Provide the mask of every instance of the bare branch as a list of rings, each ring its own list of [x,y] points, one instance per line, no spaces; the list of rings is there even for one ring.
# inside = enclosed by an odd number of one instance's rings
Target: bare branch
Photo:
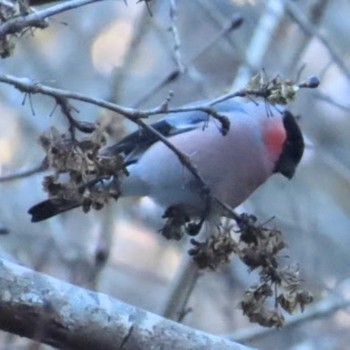
[[[232,16],[232,17],[229,23],[213,38],[198,52],[187,62],[184,62],[185,72],[189,70],[194,63],[203,55],[209,50],[223,37],[224,37],[241,26],[243,22],[242,16],[236,14]],[[153,95],[158,92],[168,84],[174,81],[179,78],[182,72],[180,70],[178,66],[177,68],[172,71],[165,77],[155,86],[149,91],[140,99],[134,104],[136,107],[141,105],[147,101]]]
[[[314,91],[313,93],[313,97],[330,105],[336,107],[341,110],[345,112],[350,112],[350,105],[346,105],[341,102],[338,101],[330,95],[322,92],[323,91]]]
[[[305,51],[309,44],[311,39],[313,38],[311,34],[307,34],[303,31],[293,36],[293,44],[295,49],[291,53],[288,58],[289,61],[286,66],[287,67],[286,71],[291,72],[300,64],[300,60]],[[320,24],[322,20],[325,13],[327,7],[331,0],[321,0],[314,3],[311,7],[307,15],[308,19],[313,26],[315,30],[318,30]]]
[[[14,180],[22,179],[43,171],[47,169],[47,165],[45,161],[38,165],[26,170],[16,172],[16,173],[0,176],[0,183],[2,182],[6,182]]]
[[[298,8],[299,7],[292,2],[288,0],[285,1],[286,11],[290,16],[300,27],[307,35],[312,36],[318,38],[327,50],[331,57],[334,62],[346,76],[349,81],[350,79],[350,71],[343,60],[340,55],[336,50],[328,39],[321,33],[317,29],[317,27],[312,24]]]
[[[251,76],[261,69],[262,62],[263,58],[267,51],[273,37],[273,33],[282,19],[284,11],[283,4],[280,0],[269,0],[265,2],[265,7],[248,45],[245,54],[245,58],[238,70],[232,86],[231,90],[235,90],[240,86],[247,83]]]
[[[57,104],[60,105],[63,115],[67,118],[69,125],[69,130],[73,139],[75,139],[75,131],[76,129],[84,133],[91,133],[96,129],[96,125],[94,123],[84,122],[79,121],[74,118],[72,112],[77,111],[69,104],[68,99],[57,96],[55,98]]]
[[[147,34],[150,29],[150,24],[151,18],[148,12],[147,6],[143,6],[139,18],[136,23],[133,27],[133,36],[129,43],[128,49],[123,58],[123,62],[122,66],[124,68],[120,70],[114,70],[113,74],[111,78],[113,83],[111,88],[110,97],[107,99],[112,102],[116,102],[120,101],[120,97],[129,74],[132,70],[134,59],[137,55],[137,51],[144,38]]]
[[[11,34],[17,33],[26,28],[31,27],[45,28],[48,25],[45,19],[66,11],[70,10],[92,3],[100,2],[106,0],[72,0],[63,2],[40,11],[34,12],[22,17],[16,17],[9,20],[4,23],[0,26],[0,38],[6,35]]]
[[[126,108],[110,102],[88,96],[83,94],[72,92],[66,90],[55,88],[42,84],[33,82],[27,78],[21,78],[13,76],[7,75],[0,75],[0,82],[3,82],[13,86],[20,91],[25,93],[32,94],[36,94],[38,93],[56,98],[57,97],[76,100],[99,106],[110,110],[120,114],[126,117],[135,122],[139,118],[146,118],[149,114],[140,114],[138,110],[131,108]]]
[[[189,298],[197,282],[200,272],[198,265],[193,261],[193,258],[188,255],[187,249],[185,249],[180,265],[177,270],[176,274],[172,281],[171,285],[168,292],[167,298],[163,307],[161,314],[165,317],[169,319],[177,321],[181,321],[184,317],[188,303]]]
[[[182,62],[180,51],[181,44],[178,29],[176,25],[177,15],[177,7],[176,0],[169,0],[170,10],[170,25],[169,30],[173,37],[174,43],[174,54],[175,62],[177,66],[180,73],[182,73],[186,70]]]
[[[106,295],[83,289],[70,284],[0,259],[0,328],[6,331],[34,339],[59,348],[84,349],[122,349],[126,350],[157,349],[162,349],[166,348],[177,349],[249,350],[250,348],[209,334],[192,329],[111,298]]]
[[[153,15],[152,11],[151,10],[150,3],[154,0],[138,0],[137,3],[141,3],[144,2],[148,12],[149,16],[152,17]],[[125,4],[127,4],[127,0],[124,0]]]

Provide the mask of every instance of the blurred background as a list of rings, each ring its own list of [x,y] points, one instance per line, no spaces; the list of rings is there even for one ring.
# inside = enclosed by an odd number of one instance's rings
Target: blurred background
[[[298,263],[305,287],[314,293],[316,301],[350,295],[350,254],[350,155],[350,40],[350,2],[346,0],[284,0],[177,0],[176,19],[170,17],[170,1],[153,0],[146,3],[129,0],[126,5],[123,1],[102,1],[52,17],[48,29],[29,31],[18,39],[12,56],[1,61],[0,72],[115,102],[124,106],[143,108],[157,107],[173,90],[172,107],[201,99],[213,98],[229,91],[244,87],[250,77],[263,69],[270,78],[277,75],[301,81],[314,74],[322,80],[318,90],[303,90],[289,107],[297,115],[307,140],[307,149],[294,179],[289,182],[277,174],[237,210],[255,214],[262,223],[274,217],[270,224],[282,230],[288,245],[285,258],[286,264]],[[44,173],[0,183],[0,230],[9,234],[0,236],[0,254],[4,258],[85,287],[94,289],[155,313],[162,310],[184,251],[185,242],[167,241],[157,233],[163,224],[161,217],[163,211],[146,198],[139,200],[121,200],[106,207],[102,211],[85,214],[78,209],[41,223],[31,224],[27,209],[46,197],[41,184]],[[278,330],[265,330],[249,323],[237,306],[248,286],[258,278],[234,257],[230,264],[215,272],[204,272],[192,294],[189,303],[192,310],[184,319],[184,324],[216,334],[231,335],[236,340],[261,349],[319,350],[346,349],[350,340],[350,312],[345,308],[328,312]],[[4,176],[37,167],[45,155],[38,142],[39,135],[54,126],[65,132],[68,124],[52,99],[41,95],[27,96],[10,86],[0,83],[0,174]],[[122,117],[88,104],[73,101],[77,119],[86,121],[107,120],[111,122],[111,142],[137,128]],[[0,349],[32,348],[33,343],[2,332],[0,339]],[[181,45],[178,51],[174,50],[175,41],[169,27],[175,21]],[[233,17],[242,15],[243,25],[234,30],[227,30]],[[170,81],[166,78],[178,71],[177,52],[186,71]]]

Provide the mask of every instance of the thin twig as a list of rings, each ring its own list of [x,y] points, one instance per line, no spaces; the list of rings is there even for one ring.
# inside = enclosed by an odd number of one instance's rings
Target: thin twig
[[[26,170],[16,172],[16,173],[0,176],[0,183],[2,182],[6,182],[20,179],[28,177],[35,174],[46,170],[47,169],[47,165],[46,162],[43,162],[38,165]]]
[[[174,56],[175,62],[180,73],[182,73],[186,70],[182,62],[180,50],[181,45],[180,38],[177,26],[176,27],[177,13],[177,7],[176,0],[169,0],[170,11],[170,25],[169,30],[173,37],[174,43],[173,50],[174,48]]]
[[[169,288],[167,298],[162,310],[160,314],[166,318],[180,322],[185,314],[189,299],[197,282],[199,275],[199,268],[197,264],[193,261],[193,258],[188,255],[187,250],[189,249],[185,249],[182,259],[175,275]]]
[[[30,0],[28,1],[30,6],[38,6],[43,5],[54,2],[57,2],[57,0]]]
[[[231,19],[229,23],[211,40],[198,52],[187,62],[184,63],[184,67],[188,70],[196,61],[216,44],[220,39],[228,34],[232,31],[237,29],[243,24],[243,19],[241,15],[235,14]],[[181,71],[177,68],[172,71],[165,77],[155,86],[152,88],[134,104],[135,108],[145,103],[148,99],[167,85],[180,77]]]
[[[195,0],[196,4],[202,10],[201,16],[206,22],[210,21],[216,28],[222,30],[222,24],[227,21],[227,14],[220,11],[219,7],[214,2],[210,1]],[[241,61],[242,59],[241,54],[237,49],[239,48],[233,37],[229,36],[222,37],[228,43],[230,48],[235,50],[234,53],[235,56],[238,53],[240,57],[235,57],[235,61],[236,60]],[[229,51],[231,54],[231,50]]]
[[[313,97],[319,100],[329,104],[340,109],[345,112],[350,112],[350,105],[345,105],[332,97],[328,94],[326,94],[321,91],[314,91],[312,95],[313,95]]]
[[[311,33],[307,33],[303,32],[293,36],[293,51],[288,57],[289,62],[286,65],[287,67],[286,72],[292,72],[299,63],[302,56],[308,46],[309,42],[312,37]],[[322,19],[330,0],[322,0],[316,2],[311,8],[309,12],[308,18],[310,25],[314,26],[315,30],[318,30],[319,24],[321,23]]]
[[[337,65],[347,78],[350,82],[350,71],[341,57],[341,56],[336,50],[331,43],[322,33],[318,31],[317,27],[312,24],[293,2],[287,0],[285,1],[286,11],[290,16],[300,27],[306,34],[315,37],[319,39],[323,45],[327,50],[335,64]]]
[[[74,9],[91,3],[95,3],[100,2],[106,0],[72,0],[70,1],[66,1],[42,10],[40,11],[36,11],[25,16],[12,18],[4,23],[0,27],[0,38],[5,36],[5,35],[17,33],[28,27],[33,27],[44,28],[48,25],[45,19],[66,11]]]
[[[98,290],[98,286],[99,278],[101,272],[106,265],[108,261],[112,247],[113,236],[114,232],[114,228],[115,208],[111,202],[106,207],[103,213],[103,220],[101,220],[101,226],[99,229],[97,242],[94,253],[95,259],[93,268],[93,272],[91,276],[90,287],[93,290]]]
[[[255,73],[261,69],[263,60],[273,38],[273,34],[281,20],[284,12],[283,3],[279,0],[269,0],[265,2],[264,11],[261,16],[252,36],[245,52],[245,57],[237,72],[235,79],[231,87],[231,91],[247,83],[253,73]]]
[[[154,0],[138,0],[137,3],[141,3],[144,2],[148,12],[149,16],[152,17],[153,15],[152,11],[151,10],[151,9],[149,4]],[[126,0],[124,0],[125,2],[125,4],[127,4]]]
[[[76,129],[84,133],[92,133],[96,128],[96,124],[88,122],[83,122],[76,120],[73,116],[72,111],[78,112],[77,111],[74,107],[70,105],[68,99],[57,96],[55,98],[56,102],[61,108],[61,110],[63,114],[67,119],[69,124],[69,130],[71,134],[72,139],[74,140],[75,138],[75,131]]]
[[[100,99],[91,97],[86,95],[65,90],[51,87],[47,85],[42,84],[33,82],[27,78],[21,78],[9,75],[0,75],[0,82],[3,82],[13,86],[20,91],[26,93],[35,94],[39,93],[45,95],[50,96],[54,98],[58,97],[76,100],[99,106],[113,111],[127,117],[128,115],[130,119],[146,118],[147,114],[138,113],[138,110],[131,108],[122,107],[116,104]]]
[[[127,51],[123,57],[122,69],[114,70],[111,77],[112,81],[111,92],[110,98],[107,99],[117,104],[120,100],[124,85],[127,81],[128,75],[131,70],[134,59],[138,56],[137,51],[139,46],[143,39],[148,33],[150,29],[150,25],[151,19],[148,13],[147,7],[143,7],[141,13],[138,18],[136,22],[133,26],[133,35],[129,43]]]

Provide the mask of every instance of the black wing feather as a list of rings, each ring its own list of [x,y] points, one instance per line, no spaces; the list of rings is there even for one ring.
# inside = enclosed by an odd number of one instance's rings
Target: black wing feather
[[[28,210],[28,214],[32,215],[31,222],[37,222],[42,221],[52,217],[58,214],[80,206],[82,204],[79,202],[65,199],[53,198],[41,202],[35,205]]]
[[[137,161],[138,156],[153,144],[159,140],[157,136],[147,129],[140,129],[128,135],[115,145],[108,147],[103,150],[103,154],[123,153],[127,157],[127,161],[130,162]],[[167,137],[172,136],[198,128],[198,123],[206,121],[208,117],[206,113],[196,112],[191,113],[192,119],[187,115],[186,121],[184,120],[183,126],[177,126],[178,122],[182,121],[180,114],[169,116],[165,119],[162,119],[150,125],[163,136]],[[189,118],[192,123],[186,123]]]

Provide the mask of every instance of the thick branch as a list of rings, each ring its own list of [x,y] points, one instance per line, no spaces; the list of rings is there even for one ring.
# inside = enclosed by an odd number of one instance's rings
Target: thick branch
[[[6,331],[34,339],[59,348],[82,349],[122,349],[126,350],[157,349],[187,349],[250,350],[245,346],[202,332],[184,326],[111,298],[106,295],[86,290],[0,259],[0,328]]]

